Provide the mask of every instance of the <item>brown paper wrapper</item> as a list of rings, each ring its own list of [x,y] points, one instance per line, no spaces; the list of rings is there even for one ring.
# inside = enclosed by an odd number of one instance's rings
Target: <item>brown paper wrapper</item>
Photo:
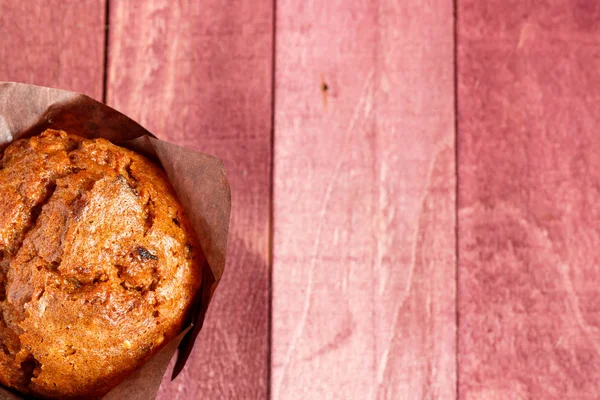
[[[130,400],[155,399],[163,377],[170,361],[179,348],[178,356],[172,378],[175,378],[185,365],[204,320],[207,308],[224,269],[231,204],[230,190],[222,162],[217,158],[159,140],[137,123],[113,109],[82,94],[25,84],[0,82],[0,150],[14,140],[38,134],[49,128],[60,129],[88,138],[104,138],[140,153],[162,165],[185,208],[207,261],[203,267],[203,280],[200,299],[189,325],[179,336],[168,344],[142,367],[106,396],[105,400],[126,399]],[[13,400],[26,398],[0,387],[0,400]]]

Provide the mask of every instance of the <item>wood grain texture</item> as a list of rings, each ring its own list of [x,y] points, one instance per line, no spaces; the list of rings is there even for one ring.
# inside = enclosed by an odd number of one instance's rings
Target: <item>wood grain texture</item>
[[[455,196],[452,1],[304,1],[281,0],[277,2],[276,41],[276,84],[273,297],[272,393],[274,399],[454,399],[456,387],[455,260]]]
[[[459,263],[460,353],[459,392],[462,399],[595,399],[600,397],[600,268],[598,249],[600,245],[600,141],[598,136],[600,97],[600,3],[593,1],[548,0],[537,2],[460,0],[458,14],[459,174]]]
[[[0,0],[0,77],[0,81],[14,81],[52,87],[84,93],[102,101],[104,61],[105,0],[92,0],[70,1],[55,0],[24,2],[8,0]]]
[[[273,5],[271,0],[199,1],[181,1],[157,0],[141,2],[130,0],[111,2],[110,17],[108,88],[108,103],[136,120],[163,139],[216,155],[224,160],[232,188],[233,208],[227,264],[224,277],[209,310],[205,326],[199,337],[193,354],[181,376],[171,384],[165,376],[160,398],[165,399],[261,399],[267,397],[269,292],[269,228],[272,96],[272,19]]]

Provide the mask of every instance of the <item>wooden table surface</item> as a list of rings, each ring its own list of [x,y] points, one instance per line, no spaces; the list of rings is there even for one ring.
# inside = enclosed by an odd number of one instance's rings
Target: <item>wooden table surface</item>
[[[600,397],[600,174],[600,5],[596,0],[383,0],[367,1],[351,0],[177,0],[39,0],[24,2],[0,0],[0,81],[17,81],[83,92],[122,111],[165,140],[217,155],[225,161],[233,192],[233,214],[226,272],[190,361],[178,380],[164,379],[159,399],[596,399]]]

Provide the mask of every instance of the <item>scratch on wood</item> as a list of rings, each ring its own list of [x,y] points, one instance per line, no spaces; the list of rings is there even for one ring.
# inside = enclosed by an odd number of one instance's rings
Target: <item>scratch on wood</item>
[[[522,26],[520,31],[517,46],[518,50],[519,49],[523,48],[529,38],[530,38],[533,27],[531,23],[527,21],[525,21]]]
[[[316,351],[306,356],[298,361],[309,361],[342,347],[345,343],[349,341],[356,327],[356,323],[352,319],[350,322],[345,324],[345,325],[331,340]],[[351,320],[352,318],[351,314],[350,316]]]
[[[569,265],[560,262],[558,269],[562,276],[566,291],[573,314],[579,326],[589,340],[597,354],[600,355],[600,344],[596,338],[598,336],[598,332],[592,332],[593,328],[587,324],[579,306],[579,301],[577,294],[570,277],[569,276]]]
[[[409,273],[405,287],[401,297],[398,301],[392,320],[395,327],[399,322],[400,312],[403,308],[407,298],[409,297],[414,278],[414,273],[417,262],[417,255],[422,247],[424,226],[428,198],[433,195],[432,191],[436,188],[438,182],[434,182],[434,174],[437,169],[438,164],[443,160],[448,153],[452,152],[452,145],[444,144],[442,148],[436,152],[429,165],[427,184],[420,201],[421,206],[419,212],[420,218],[415,230],[414,234]],[[381,359],[377,369],[377,390],[382,385],[389,358],[389,352],[395,335],[391,334],[386,349]],[[379,255],[377,262],[382,263]]]

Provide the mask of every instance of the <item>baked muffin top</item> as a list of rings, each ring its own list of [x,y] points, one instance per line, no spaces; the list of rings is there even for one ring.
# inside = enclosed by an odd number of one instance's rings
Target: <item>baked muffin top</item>
[[[101,139],[88,140],[62,131],[48,130],[38,136],[13,142],[0,155],[0,383],[24,393],[53,398],[91,398],[103,396],[178,334],[187,320],[200,286],[202,258],[190,225],[172,187],[163,171],[141,155]]]

